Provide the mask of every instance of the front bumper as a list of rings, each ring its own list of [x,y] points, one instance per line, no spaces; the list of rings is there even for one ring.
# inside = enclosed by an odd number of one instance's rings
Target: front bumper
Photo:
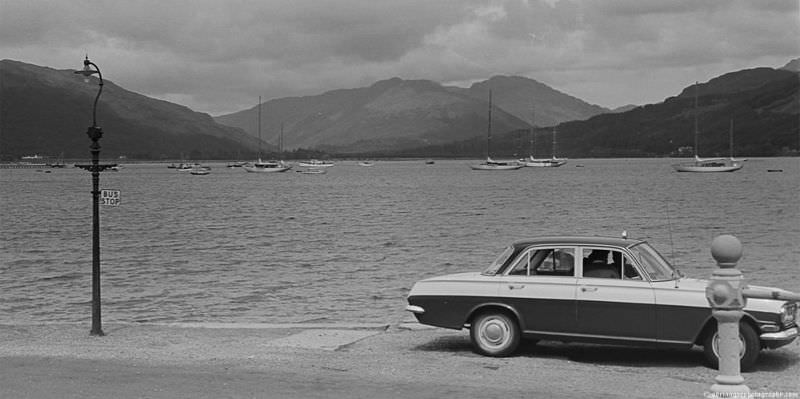
[[[778,332],[764,333],[760,335],[761,343],[767,348],[774,349],[788,344],[792,342],[798,335],[798,328],[797,326]]]

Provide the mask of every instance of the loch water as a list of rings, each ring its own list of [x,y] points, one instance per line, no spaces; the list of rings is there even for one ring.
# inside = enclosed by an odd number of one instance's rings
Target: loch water
[[[715,267],[708,248],[715,235],[733,234],[743,242],[744,255],[739,265],[749,283],[800,291],[800,158],[760,158],[749,160],[739,172],[715,174],[676,173],[670,166],[674,159],[576,159],[559,168],[525,168],[515,171],[472,171],[465,160],[439,160],[431,166],[421,161],[376,161],[373,167],[360,166],[354,161],[340,161],[325,174],[256,174],[214,163],[210,175],[197,176],[167,168],[165,163],[126,164],[121,171],[101,173],[101,188],[121,191],[121,206],[100,208],[103,322],[248,322],[361,321],[393,323],[411,318],[403,309],[408,291],[416,280],[441,274],[484,269],[509,242],[531,236],[580,234],[618,236],[624,229],[632,238],[644,238],[690,277],[707,278]],[[0,169],[0,323],[31,322],[87,322],[91,320],[91,175],[82,169]]]

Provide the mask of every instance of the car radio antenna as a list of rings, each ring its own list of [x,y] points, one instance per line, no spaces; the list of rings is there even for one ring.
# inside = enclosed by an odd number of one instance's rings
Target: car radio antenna
[[[665,202],[665,208],[667,220],[668,228],[669,239],[671,252],[671,260],[674,266],[675,264],[675,256],[674,243],[673,239],[671,221],[668,202]]]
[[[665,200],[665,210],[667,221],[669,238],[671,254],[670,252],[671,259],[670,260],[674,269],[676,269],[675,254],[674,243],[673,239],[671,221],[669,209],[669,203]],[[675,280],[675,288],[678,288],[678,284],[679,278]]]

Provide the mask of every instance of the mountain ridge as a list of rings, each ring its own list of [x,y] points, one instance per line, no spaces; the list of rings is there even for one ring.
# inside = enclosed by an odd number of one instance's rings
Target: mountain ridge
[[[404,79],[392,77],[361,88],[331,90],[318,95],[272,99],[262,104],[262,137],[269,142],[277,143],[281,124],[284,129],[284,142],[288,148],[324,148],[334,151],[368,151],[428,144],[438,144],[466,138],[485,135],[488,124],[488,90],[479,82],[468,88],[448,86],[429,80]],[[609,110],[591,105],[528,78],[495,76],[486,81],[501,87],[495,91],[493,124],[498,132],[527,127],[533,119],[528,114],[529,105],[538,104],[540,123],[561,122],[575,118],[586,118]],[[257,137],[257,108],[251,108],[234,113],[218,116],[214,119],[219,123],[240,128]]]
[[[99,89],[97,77],[90,77],[88,82],[71,70],[59,70],[12,60],[0,60],[0,115],[0,156],[6,159],[34,153],[62,154],[68,158],[80,158],[88,155],[88,138],[83,134],[91,123],[92,106]],[[179,158],[181,153],[192,154],[197,158],[244,152],[257,145],[257,141],[239,129],[217,124],[210,115],[194,111],[185,106],[149,97],[125,89],[104,78],[103,90],[97,105],[97,124],[106,132],[101,140],[102,156],[110,157],[125,156],[133,157],[142,156],[150,157]]]
[[[698,112],[703,156],[727,153],[730,119],[735,119],[737,153],[747,156],[793,155],[800,147],[798,72],[787,67],[797,64],[794,59],[784,68],[755,68],[730,72],[682,89],[662,102],[613,111],[589,104],[528,78],[497,75],[467,88],[448,86],[429,80],[384,79],[366,87],[333,90],[314,96],[278,98],[262,103],[262,141],[257,138],[257,103],[248,109],[216,119],[180,105],[134,93],[106,80],[98,106],[98,123],[104,130],[102,156],[153,159],[176,159],[185,155],[194,159],[238,159],[254,156],[259,148],[274,153],[283,130],[285,147],[300,155],[299,148],[360,156],[485,156],[488,125],[488,90],[493,88],[492,151],[510,155],[524,153],[519,143],[526,142],[533,123],[537,135],[550,135],[553,127],[558,127],[560,155],[575,157],[665,156],[692,143],[692,117]],[[59,70],[11,60],[1,60],[0,73],[0,160],[15,160],[24,155],[43,153],[71,158],[88,158],[88,139],[84,134],[91,121],[91,106],[98,89],[96,77],[88,84],[70,70]],[[547,118],[571,119],[554,122],[549,128]],[[698,93],[698,108],[694,108],[694,92]],[[238,117],[236,124],[224,119]]]

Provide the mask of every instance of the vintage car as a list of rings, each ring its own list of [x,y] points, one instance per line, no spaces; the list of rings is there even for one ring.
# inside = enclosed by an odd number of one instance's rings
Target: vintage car
[[[690,349],[694,345],[703,346],[706,359],[711,367],[717,368],[717,326],[705,293],[708,281],[686,278],[644,240],[601,237],[543,237],[513,243],[483,272],[462,273],[430,278],[417,282],[409,292],[407,309],[423,324],[452,329],[469,328],[471,341],[476,352],[490,356],[507,356],[514,353],[522,339],[633,345]],[[762,348],[775,348],[791,343],[798,335],[796,302],[770,299],[748,299],[740,324],[741,356],[740,364],[743,371],[753,366]]]

